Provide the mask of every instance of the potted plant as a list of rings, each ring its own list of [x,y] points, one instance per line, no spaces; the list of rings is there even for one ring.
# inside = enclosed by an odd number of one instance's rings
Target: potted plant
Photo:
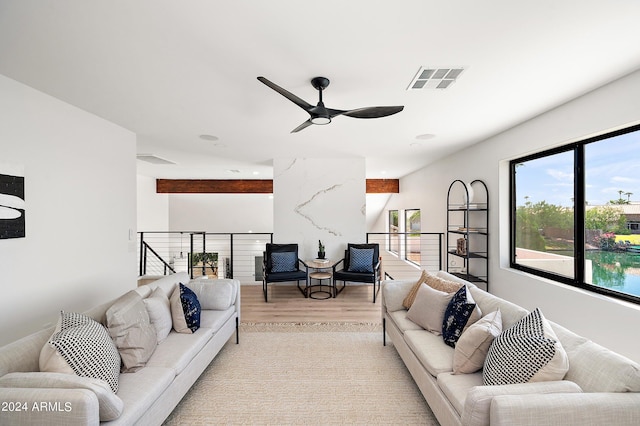
[[[318,252],[318,259],[324,259],[325,257],[325,247],[319,239]]]

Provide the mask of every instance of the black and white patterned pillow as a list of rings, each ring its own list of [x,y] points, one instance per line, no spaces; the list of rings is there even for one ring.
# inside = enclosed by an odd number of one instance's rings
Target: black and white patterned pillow
[[[351,247],[350,250],[350,257],[349,272],[373,272],[373,261],[374,249],[363,249]]]
[[[483,378],[484,385],[496,385],[526,383],[530,381],[555,380],[561,380],[568,369],[566,354],[559,343],[547,324],[541,312],[537,308],[508,329],[503,331],[492,343],[484,363]],[[544,371],[547,366],[551,370],[549,375]],[[559,350],[558,356],[556,362],[554,358]],[[538,380],[532,380],[538,375]],[[553,365],[549,364],[554,360]]]
[[[271,261],[272,265],[271,272],[292,272],[297,270],[296,265],[297,260],[295,252],[272,252],[271,255]]]
[[[118,382],[121,360],[118,350],[104,326],[87,316],[77,313],[61,311],[59,323],[59,332],[57,329],[48,341],[49,345],[53,346],[77,376],[101,379],[108,383],[114,393],[118,392]]]
[[[471,315],[476,307],[476,303],[472,299],[468,301],[466,284],[458,290],[453,297],[446,308],[442,326],[442,333],[444,342],[453,348],[461,335]]]

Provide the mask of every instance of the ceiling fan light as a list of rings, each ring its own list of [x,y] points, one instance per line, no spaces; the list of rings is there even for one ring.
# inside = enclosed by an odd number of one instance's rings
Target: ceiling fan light
[[[331,122],[331,118],[328,116],[315,116],[310,119],[310,120],[313,124],[320,125],[325,125],[330,123]]]

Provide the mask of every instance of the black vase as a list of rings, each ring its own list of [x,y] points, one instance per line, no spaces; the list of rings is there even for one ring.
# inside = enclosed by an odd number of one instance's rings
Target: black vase
[[[325,252],[318,252],[318,259],[324,259],[325,257]]]

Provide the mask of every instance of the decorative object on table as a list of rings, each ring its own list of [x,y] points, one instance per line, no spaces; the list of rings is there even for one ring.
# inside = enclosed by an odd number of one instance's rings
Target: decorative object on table
[[[319,243],[318,248],[318,259],[324,259],[325,257],[325,246],[322,244],[321,240],[318,240]]]
[[[458,239],[457,240],[457,244],[456,253],[459,255],[466,255],[467,253],[466,240],[465,238],[460,238]]]

